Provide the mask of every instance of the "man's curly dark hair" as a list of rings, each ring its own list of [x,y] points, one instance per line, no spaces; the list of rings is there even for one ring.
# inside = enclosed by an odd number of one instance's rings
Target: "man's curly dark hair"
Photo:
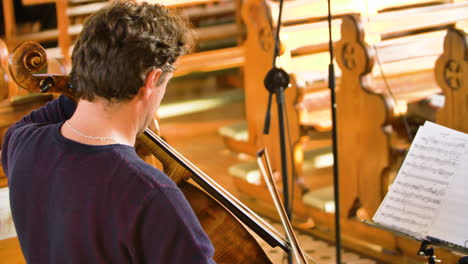
[[[170,11],[161,5],[130,1],[116,1],[91,16],[86,22],[80,36],[75,45],[72,56],[72,62],[71,83],[78,99],[93,101],[97,95],[110,101],[120,101],[132,99],[138,92],[139,88],[143,85],[147,73],[154,67],[160,68],[165,72],[170,71],[171,66],[179,56],[185,54],[193,45],[193,32],[190,28],[187,20]]]

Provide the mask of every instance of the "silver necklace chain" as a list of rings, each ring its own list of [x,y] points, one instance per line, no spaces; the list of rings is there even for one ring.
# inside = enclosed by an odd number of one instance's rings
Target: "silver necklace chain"
[[[112,141],[116,143],[118,143],[120,142],[112,138],[106,137],[99,137],[95,136],[87,135],[81,132],[75,128],[70,124],[69,120],[68,119],[65,123],[73,132],[83,137],[94,140],[98,140],[102,142],[105,141]]]

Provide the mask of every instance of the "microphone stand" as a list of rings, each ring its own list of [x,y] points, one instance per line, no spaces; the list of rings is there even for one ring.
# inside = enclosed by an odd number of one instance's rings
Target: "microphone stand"
[[[276,67],[276,59],[279,54],[280,41],[279,36],[283,4],[284,0],[280,0],[279,14],[275,37],[275,46],[273,60],[273,67],[267,74],[264,80],[264,84],[269,93],[268,103],[264,126],[264,133],[265,135],[269,134],[270,118],[270,112],[273,94],[276,95],[278,111],[278,118],[280,137],[281,164],[282,166],[283,198],[287,216],[291,220],[291,208],[289,200],[289,192],[288,171],[286,150],[285,129],[284,106],[284,91],[289,85],[289,75],[282,69]]]
[[[267,74],[264,80],[264,85],[269,92],[268,103],[264,126],[264,133],[265,135],[269,134],[270,118],[270,112],[273,94],[276,94],[277,106],[280,143],[281,160],[283,191],[283,197],[286,216],[290,221],[292,218],[292,208],[290,200],[289,188],[288,171],[286,148],[285,121],[284,114],[284,91],[289,85],[289,75],[282,69],[276,67],[276,59],[279,55],[280,43],[279,31],[280,32],[282,12],[284,0],[279,0],[279,12],[275,36],[275,41],[274,54],[272,62],[272,69]],[[288,253],[288,263],[292,264],[292,254]]]
[[[283,193],[284,205],[287,217],[291,220],[292,212],[292,207],[289,198],[289,189],[285,134],[284,115],[284,91],[289,85],[289,75],[282,69],[276,67],[276,59],[279,54],[280,42],[279,36],[283,5],[284,0],[279,0],[279,12],[275,37],[275,45],[272,68],[268,73],[264,81],[265,86],[269,92],[267,111],[264,126],[264,134],[269,134],[270,111],[273,93],[276,95],[278,108],[278,117],[280,137],[280,144],[282,171]],[[336,264],[341,264],[341,227],[340,223],[339,182],[338,158],[336,117],[336,90],[334,64],[333,63],[334,58],[332,32],[331,0],[328,0],[328,15],[329,37],[330,65],[329,63],[329,86],[331,94],[332,126],[333,155],[334,159],[333,171],[335,211],[335,232]],[[288,254],[288,263],[292,263],[292,255]]]
[[[336,263],[341,264],[341,235],[340,212],[340,204],[339,187],[338,152],[337,132],[336,111],[336,91],[335,74],[333,61],[334,59],[334,53],[332,35],[332,25],[331,4],[331,0],[328,0],[328,18],[329,40],[330,63],[329,66],[329,87],[331,95],[332,128],[333,156],[334,160],[333,171],[334,193],[335,215],[335,236],[336,258]]]
[[[427,258],[428,264],[434,264],[439,263],[442,261],[438,259],[437,259],[435,255],[434,248],[429,246],[429,241],[423,240],[420,247],[417,252],[418,256],[425,257]]]
[[[438,259],[435,255],[435,249],[431,245],[443,248],[466,255],[468,252],[468,248],[459,246],[433,237],[428,236],[422,240],[420,247],[417,252],[417,255],[423,257],[427,258],[428,264],[433,264],[442,263],[442,260]],[[468,264],[468,256],[463,256],[458,260],[456,264]]]

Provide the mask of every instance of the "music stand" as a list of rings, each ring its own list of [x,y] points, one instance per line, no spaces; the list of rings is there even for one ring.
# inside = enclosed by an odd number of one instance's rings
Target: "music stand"
[[[462,247],[454,244],[439,240],[439,239],[431,237],[426,237],[426,239],[419,239],[405,233],[398,231],[386,226],[367,220],[362,220],[363,223],[372,227],[387,231],[403,237],[409,238],[413,240],[420,241],[421,245],[417,253],[418,256],[425,257],[427,258],[429,264],[433,264],[442,262],[435,256],[434,248],[429,245],[431,245],[446,249],[460,253],[468,256],[468,253],[468,248]],[[461,257],[457,264],[468,264],[468,257]]]

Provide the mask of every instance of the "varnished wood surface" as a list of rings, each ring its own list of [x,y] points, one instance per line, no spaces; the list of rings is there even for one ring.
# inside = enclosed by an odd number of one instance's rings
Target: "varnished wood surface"
[[[457,4],[426,6],[422,5],[410,10],[394,11],[388,10],[368,19],[362,12],[365,22],[358,28],[364,32],[369,45],[363,44],[364,34],[359,41],[349,41],[344,53],[341,46],[336,46],[337,56],[344,66],[351,69],[353,76],[346,75],[339,70],[338,104],[339,158],[341,182],[343,228],[344,232],[354,238],[371,241],[393,250],[399,247],[396,239],[393,235],[383,232],[372,232],[371,228],[362,225],[356,217],[370,218],[379,205],[395,172],[394,166],[398,166],[399,158],[395,154],[403,148],[400,142],[385,134],[394,130],[391,126],[403,113],[395,106],[416,101],[441,91],[435,82],[433,70],[435,61],[442,51],[443,30],[430,34],[417,34],[403,39],[387,40],[387,38],[410,34],[404,30],[445,26],[466,17],[466,1]],[[301,112],[300,119],[295,115],[296,107],[305,96],[300,93],[314,91],[312,87],[316,87],[315,95],[320,96],[326,81],[329,54],[319,49],[319,40],[325,41],[324,34],[316,39],[304,37],[305,41],[301,43],[301,35],[321,31],[317,23],[312,23],[312,18],[307,21],[301,20],[297,17],[285,15],[284,20],[292,23],[283,26],[281,66],[291,70],[294,79],[299,80],[286,90],[286,106],[289,111],[290,127],[293,137],[292,144],[296,146],[300,143],[302,121],[306,120],[322,129],[325,123],[317,120],[329,118],[329,100],[326,105],[319,99],[312,98],[310,105],[314,112],[311,118],[306,118],[307,113]],[[249,143],[256,145],[276,146],[274,153],[278,154],[278,137],[275,130],[268,139],[262,133],[267,94],[263,85],[264,76],[271,67],[273,50],[271,23],[260,15],[269,11],[258,0],[246,1],[243,11],[244,19],[247,23],[245,79],[247,119],[249,126]],[[265,194],[260,192],[260,188],[239,179],[234,179],[241,192],[265,202]],[[307,4],[318,4],[317,1],[287,1],[286,15],[297,3],[298,15],[302,10],[305,17],[311,13],[305,12]],[[310,209],[310,216],[322,224],[322,228],[331,228],[331,217]],[[308,55],[301,46],[309,39],[314,49],[309,47],[312,52]],[[357,27],[344,27],[343,32],[350,36]],[[392,101],[389,89],[393,90],[398,102]],[[380,72],[379,63],[383,64],[385,79]],[[302,77],[299,73],[312,76],[308,79]],[[300,163],[301,156],[297,155],[295,162]],[[403,6],[415,4],[414,0],[412,4],[400,2]],[[298,205],[298,214],[304,214]],[[277,159],[272,162],[279,168]],[[411,251],[406,250],[404,254],[411,255]],[[376,45],[377,54],[371,45]],[[310,81],[310,86],[306,84],[303,80]],[[294,52],[288,54],[290,46]]]
[[[8,49],[5,42],[1,39],[0,40],[0,100],[4,100],[4,99],[8,98],[9,90],[9,86],[8,65]]]
[[[440,124],[468,134],[468,36],[463,30],[451,29],[446,35],[444,43],[444,52],[437,61],[435,69],[435,75],[438,83],[442,89],[445,96],[445,107],[438,111],[436,119]]]
[[[15,237],[16,238],[3,239],[5,240],[0,240],[0,264],[24,264],[26,263],[22,254],[18,239]]]
[[[109,4],[112,1],[102,1],[44,0],[24,0],[23,5],[32,5],[48,3],[55,4],[57,13],[57,28],[21,34],[16,30],[13,1],[11,0],[2,0],[4,5],[5,25],[5,38],[11,50],[22,42],[30,40],[38,42],[51,41],[57,40],[60,52],[54,55],[63,58],[69,65],[71,61],[70,57],[72,44],[81,31],[83,26],[83,22],[86,17]],[[148,1],[146,2],[162,4],[169,8],[178,10],[182,15],[188,17],[195,27],[199,42],[210,43],[221,40],[225,41],[228,40],[242,39],[243,32],[240,21],[237,21],[236,11],[240,2],[233,1],[211,0],[199,0],[195,1],[181,0],[168,0],[166,1]],[[226,24],[226,19],[222,20],[220,25],[213,24],[214,19],[223,18],[231,18],[232,23]],[[209,25],[198,27],[199,21],[209,18]]]
[[[227,124],[227,122],[220,120],[213,120],[207,123],[203,122],[201,123],[207,126],[201,127],[194,121],[183,121],[182,120],[180,124],[176,124],[178,119],[165,120],[170,122],[162,127],[164,131],[164,127],[169,128],[174,130],[176,134],[181,135],[185,133],[180,130],[184,128],[187,130],[193,130],[197,131],[199,130],[207,132],[210,128],[216,127],[220,124]],[[359,185],[364,186],[369,184],[368,180],[362,179],[348,179],[351,185],[350,189],[352,193],[364,193],[363,198],[369,201],[371,201],[372,205],[366,207],[375,208],[377,204],[374,199],[375,193],[369,193],[369,199],[366,198],[366,192],[373,191],[371,190],[365,189],[358,186]],[[182,137],[182,142],[186,141],[186,144],[182,145],[181,143],[181,148],[192,148],[191,153],[192,151],[197,152],[197,147],[199,145],[192,144],[191,147],[185,146],[190,144],[195,139],[187,134],[186,138]],[[363,137],[360,136],[358,137],[349,136],[353,133],[349,133],[346,137],[346,139],[353,138],[358,138],[361,142],[370,141],[374,142],[375,141],[383,141],[380,139],[374,139],[374,132],[367,136]],[[354,146],[349,152],[353,153],[358,152],[357,157],[363,157],[364,160],[366,151],[359,149],[360,144],[353,142]],[[364,103],[357,108],[362,109],[367,108],[376,109],[380,109],[382,105],[379,105],[376,103]],[[379,111],[381,110],[376,110],[372,113],[368,113],[371,117],[364,118],[369,122],[376,117],[379,121],[383,115]],[[200,157],[195,157],[198,155],[194,155],[193,159],[199,159],[202,163],[206,160],[211,160],[211,157],[206,157],[210,155],[206,155],[201,154]],[[383,234],[382,237],[387,240],[384,243],[391,246],[395,244],[392,237],[387,237]],[[260,111],[255,111],[260,116],[258,124],[259,127],[263,125],[262,121],[264,116],[264,112],[262,110],[260,115]],[[369,231],[364,228],[357,228],[352,224],[350,224],[351,228],[355,228],[358,232],[364,233]],[[226,181],[227,186],[228,185],[232,184],[232,180],[229,180],[230,176],[226,175],[226,180],[220,180],[222,181]],[[357,165],[352,165],[355,167],[349,168],[351,171],[360,170]],[[260,73],[256,73],[257,77],[254,78],[262,79],[264,75]],[[345,105],[349,103],[349,95],[346,100],[342,101]],[[461,99],[466,98],[466,95],[455,97]],[[348,207],[352,206],[352,202],[351,200],[347,203]],[[262,43],[267,45],[262,47],[268,47],[268,41]],[[390,48],[388,54],[395,53]],[[227,153],[224,149],[221,153],[225,153],[228,155],[232,155]],[[257,86],[258,89],[265,89],[261,86]],[[189,119],[190,117],[194,118],[195,115],[188,115]],[[259,96],[262,101],[266,97]],[[400,78],[399,82],[404,82],[404,80]],[[319,221],[323,218],[318,217],[317,221]],[[363,126],[366,126],[368,123],[364,122]],[[459,48],[453,48],[459,52]],[[229,112],[229,110],[225,110],[223,114],[225,114],[225,112]],[[449,110],[453,113],[457,110]],[[168,135],[169,140],[173,136]],[[206,140],[214,140],[207,137]],[[236,192],[235,187],[231,191]],[[408,245],[408,247],[414,247],[414,245]],[[256,104],[260,101],[254,100]],[[376,105],[375,107],[371,107],[372,104]],[[391,55],[387,57],[391,60]],[[213,160],[213,165],[217,162]],[[402,245],[407,245],[407,244],[402,242]],[[234,161],[236,155],[234,153]],[[256,192],[252,192],[254,196]],[[361,181],[361,184],[356,182]],[[259,41],[266,41],[264,39]],[[376,183],[381,185],[380,182]],[[383,21],[381,25],[384,25]],[[201,136],[204,133],[200,133]],[[217,145],[220,142],[216,142]],[[187,154],[189,156],[193,154]],[[378,178],[377,181],[381,181]],[[327,219],[325,216],[323,219]],[[373,239],[371,236],[369,239]],[[407,78],[412,78],[411,76]],[[357,99],[360,95],[356,97]],[[453,116],[453,114],[448,115]],[[377,162],[382,162],[381,160]],[[356,196],[361,196],[360,194]],[[176,139],[177,137],[172,138]],[[173,141],[175,142],[179,140]],[[368,202],[365,203],[369,204]],[[464,109],[461,110],[464,111]],[[380,155],[380,153],[377,154]],[[250,53],[253,54],[255,53]],[[462,53],[457,53],[460,54]],[[240,118],[235,118],[238,119]],[[186,133],[189,134],[191,133]],[[222,174],[224,173],[219,173]]]
[[[192,5],[208,3],[214,3],[219,1],[221,0],[155,0],[157,1],[152,0],[148,0],[145,2],[154,3],[159,3],[164,5],[173,7],[180,6]],[[56,0],[22,0],[23,5],[35,5],[47,3],[54,3],[58,1]]]

